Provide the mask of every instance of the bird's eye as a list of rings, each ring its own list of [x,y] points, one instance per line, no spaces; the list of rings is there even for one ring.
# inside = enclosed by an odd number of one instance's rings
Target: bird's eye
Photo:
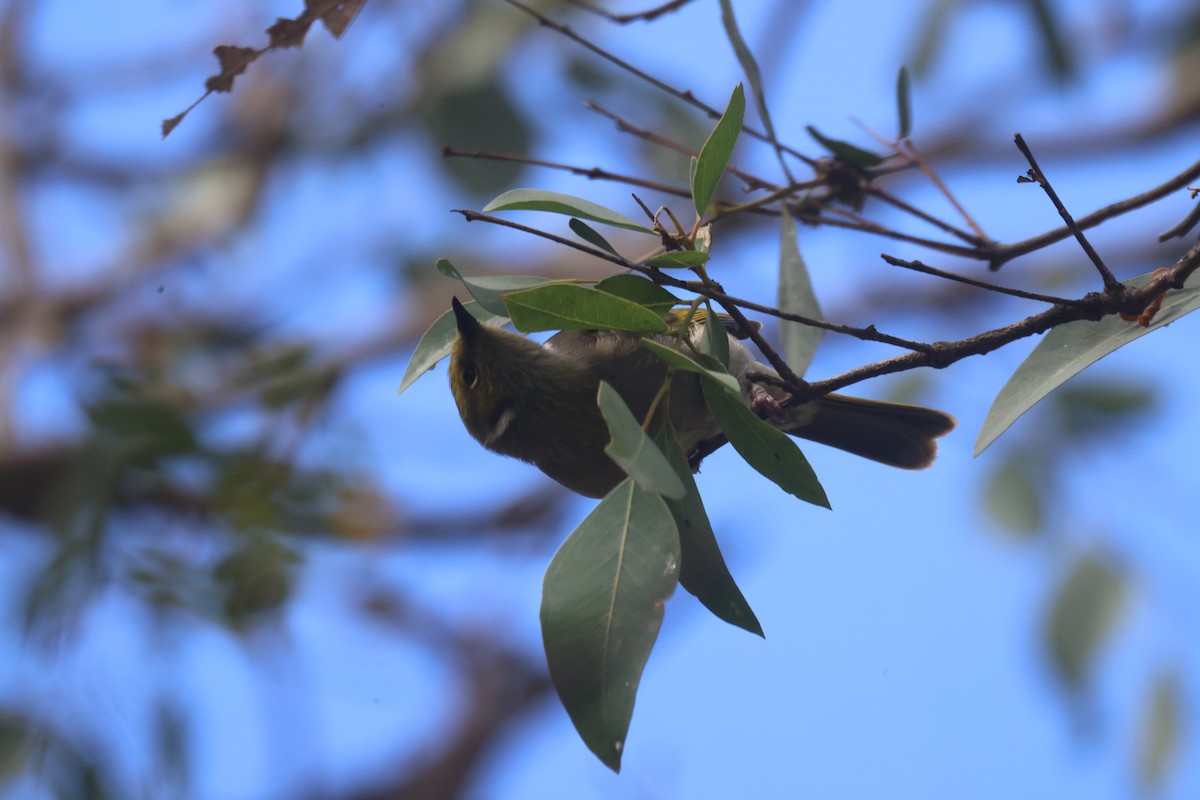
[[[467,388],[473,388],[477,382],[478,376],[476,370],[471,366],[465,366],[462,372],[462,378]]]

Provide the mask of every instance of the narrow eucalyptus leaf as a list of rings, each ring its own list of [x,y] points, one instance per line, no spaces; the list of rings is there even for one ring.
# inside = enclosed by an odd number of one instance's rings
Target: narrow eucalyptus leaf
[[[1096,658],[1103,644],[1110,638],[1125,600],[1125,584],[1121,575],[1106,561],[1088,554],[1075,563],[1060,586],[1050,608],[1045,631],[1049,658],[1056,675],[1068,689],[1080,690],[1090,675]]]
[[[723,432],[737,451],[750,465],[785,491],[804,501],[829,508],[829,501],[816,475],[796,443],[788,436],[762,420],[745,404],[739,394],[729,392],[727,388],[706,375],[701,378],[703,396]]]
[[[884,159],[880,156],[843,140],[833,139],[822,134],[814,127],[810,125],[805,128],[811,136],[835,156],[850,165],[863,169],[879,165]]]
[[[615,772],[619,770],[640,677],[658,634],[666,599],[673,593],[680,570],[680,544],[671,513],[660,496],[642,490],[629,478],[613,489],[558,549],[545,574],[540,617],[550,676],[564,707],[587,747]]]
[[[507,311],[502,297],[507,293],[548,284],[562,283],[545,277],[510,275],[499,275],[495,276],[463,277],[459,278],[479,304],[489,312],[496,315],[506,315]]]
[[[568,215],[612,226],[650,234],[650,230],[617,212],[587,200],[560,193],[533,189],[514,189],[503,193],[485,206],[484,212],[520,210],[531,210]]]
[[[785,209],[781,216],[780,257],[778,291],[778,307],[783,311],[818,320],[823,318],[805,262],[799,249],[795,221]],[[787,320],[780,320],[779,325],[782,350],[785,359],[796,374],[802,375],[810,365],[824,333],[823,329]]]
[[[676,471],[686,490],[685,496],[680,500],[667,500],[667,505],[674,517],[680,539],[681,559],[680,584],[716,616],[726,622],[761,637],[764,633],[760,624],[729,571],[714,534],[686,457],[681,450],[669,424],[664,424],[656,435],[655,441]]]
[[[703,365],[681,352],[673,348],[648,339],[643,339],[643,346],[662,359],[671,367],[690,371],[711,379],[717,383],[726,391],[737,395],[740,391],[737,379],[727,372],[712,369]]]
[[[693,172],[691,188],[697,215],[703,217],[731,156],[743,123],[745,104],[744,92],[741,82],[735,86],[725,110],[701,150]]]
[[[766,131],[768,139],[775,141],[775,133],[766,102],[761,71],[753,53],[742,36],[735,17],[732,0],[720,0],[721,18],[724,29],[749,84],[751,93]]]
[[[709,304],[706,315],[707,321],[704,328],[704,333],[701,344],[701,351],[711,356],[727,371],[729,363],[729,336],[718,315],[714,313]]]
[[[627,473],[642,489],[676,500],[684,498],[685,487],[666,457],[650,438],[616,391],[607,382],[601,381],[598,392],[598,404],[610,432],[611,440],[604,452]]]
[[[897,104],[899,127],[898,139],[904,139],[910,135],[912,122],[911,101],[911,81],[907,66],[902,66],[899,72],[897,82]]]
[[[1043,398],[1079,372],[1115,350],[1149,333],[1164,327],[1200,307],[1200,272],[1192,274],[1182,290],[1170,291],[1148,327],[1122,319],[1119,315],[1111,315],[1098,321],[1078,321],[1059,326],[1049,331],[1009,379],[997,396],[987,414],[975,444],[975,455],[979,455],[1022,415]],[[1152,273],[1147,273],[1125,282],[1130,287],[1143,286],[1150,278]]]
[[[1143,789],[1153,793],[1161,790],[1180,747],[1183,731],[1185,700],[1179,678],[1171,673],[1164,673],[1157,676],[1151,687],[1144,715],[1138,758],[1138,776]]]
[[[596,231],[581,220],[573,217],[569,221],[569,226],[573,232],[582,239],[592,245],[615,255],[619,256],[615,248]]]

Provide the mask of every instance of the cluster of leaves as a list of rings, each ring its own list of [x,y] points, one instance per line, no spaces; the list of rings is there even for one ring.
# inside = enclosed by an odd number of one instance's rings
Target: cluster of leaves
[[[724,563],[683,453],[665,424],[653,442],[614,391],[602,384],[597,400],[612,437],[607,453],[628,475],[573,532],[551,562],[545,577],[541,618],[548,665],[558,694],[586,745],[608,766],[618,770],[640,676],[661,625],[663,605],[678,581],[721,619],[762,636],[762,629]],[[667,231],[654,215],[652,229],[584,199],[530,189],[507,191],[484,208],[484,212],[530,210],[570,215],[569,227],[586,245],[571,245],[642,273],[616,276],[587,285],[528,276],[465,278],[445,259],[437,265],[444,274],[462,281],[475,300],[467,307],[488,325],[511,324],[525,332],[573,328],[622,330],[646,335],[670,332],[663,313],[677,304],[697,306],[720,288],[706,274],[712,233],[702,226],[741,130],[746,101],[740,83],[697,157],[692,158],[690,193],[698,218],[690,233]],[[1183,290],[1153,299],[1156,311],[1135,324],[1114,314],[1118,305],[1050,321],[1041,329],[1054,328],[997,396],[977,439],[976,452],[981,452],[1022,414],[1076,373],[1117,348],[1200,307],[1200,279]],[[747,408],[726,368],[726,339],[719,326],[710,325],[699,352],[691,354],[644,339],[644,345],[674,369],[700,374],[706,403],[729,441],[746,461],[783,489],[808,502],[828,506],[824,491],[796,444]],[[786,208],[781,212],[780,312],[818,321],[821,314],[796,243],[795,223]],[[823,174],[853,176],[841,186],[828,182],[836,201],[856,206],[864,199],[856,181],[885,158],[848,143],[832,139],[810,127],[809,134],[831,153]],[[401,385],[401,391],[450,352],[456,329],[449,311],[430,328],[417,347]],[[627,261],[588,221],[660,237],[667,251],[639,263]],[[785,321],[781,331],[787,368],[802,372],[811,358],[823,329]],[[722,3],[723,17],[767,130],[765,140],[775,142],[756,64],[737,31],[729,3]],[[897,86],[900,139],[908,137],[912,125],[908,74],[902,69]],[[1110,289],[1116,293],[1145,285],[1155,277],[1149,274]],[[687,288],[701,296],[695,300],[681,300],[663,286]],[[691,269],[698,280],[682,281],[668,276],[671,269]],[[1179,281],[1186,280],[1197,266],[1187,263]],[[786,172],[781,145],[774,143]]]
[[[668,424],[662,425],[653,441],[616,392],[602,382],[597,400],[612,437],[606,452],[630,476],[607,495],[560,548],[546,572],[541,613],[543,635],[552,681],[583,740],[608,766],[618,769],[641,673],[658,634],[665,601],[680,583],[721,619],[762,636],[761,626],[730,574],[718,546],[688,464]],[[621,330],[641,334],[670,333],[665,313],[683,301],[656,283],[636,275],[616,275],[590,285],[525,276],[465,278],[445,259],[438,264],[442,272],[463,282],[474,298],[466,307],[488,325],[509,323],[524,332],[572,328]],[[798,498],[828,507],[824,490],[795,442],[756,416],[742,401],[738,380],[728,373],[728,338],[721,324],[708,324],[699,351],[691,355],[646,339],[643,344],[674,369],[698,373],[707,403],[733,446],[755,468]],[[586,220],[653,235],[653,231],[615,212],[577,198],[520,189],[501,196],[487,207],[488,211],[535,210],[571,215],[570,226],[584,241],[615,255],[616,251]],[[744,110],[743,88],[737,86],[720,121],[694,163],[692,187],[698,217],[706,211],[737,140]],[[401,391],[448,354],[456,333],[453,315],[448,311],[430,328],[417,346],[401,385]],[[709,255],[702,242],[690,238],[684,249],[666,252],[642,263],[649,270],[688,268],[702,272]]]

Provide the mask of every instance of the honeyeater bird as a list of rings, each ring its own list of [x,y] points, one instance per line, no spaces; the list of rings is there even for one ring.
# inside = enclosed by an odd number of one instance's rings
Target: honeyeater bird
[[[602,497],[627,476],[604,452],[610,433],[596,402],[600,380],[611,384],[638,420],[644,419],[667,374],[667,364],[640,344],[643,334],[610,330],[564,329],[542,344],[516,333],[482,324],[455,298],[451,303],[458,323],[449,366],[450,385],[461,417],[469,433],[489,450],[534,464],[552,479],[585,496]],[[831,394],[794,405],[780,405],[785,395],[751,380],[753,372],[778,376],[769,366],[759,363],[737,337],[734,323],[722,317],[729,341],[729,371],[741,385],[743,399],[763,418],[781,431],[896,467],[922,470],[936,458],[936,439],[956,426],[953,417],[929,408]],[[680,448],[690,457],[714,449],[725,440],[703,397],[698,374],[678,369],[674,375],[666,405]],[[688,336],[698,344],[710,319],[702,310],[693,316]],[[678,349],[680,339],[665,334],[648,337]],[[686,317],[681,312],[672,312],[668,321],[679,326]]]

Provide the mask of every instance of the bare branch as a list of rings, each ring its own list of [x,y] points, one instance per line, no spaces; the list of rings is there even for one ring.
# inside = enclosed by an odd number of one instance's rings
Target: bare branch
[[[680,90],[658,79],[607,51],[573,31],[570,27],[554,21],[519,0],[505,0],[508,4],[513,6],[532,17],[541,25],[549,28],[580,45],[639,79],[703,112],[711,119],[716,120],[721,117],[721,112],[699,100],[690,90]],[[780,144],[779,148],[810,166],[816,165],[816,160],[788,146]],[[750,136],[771,145],[771,139],[762,132],[744,125],[742,131]]]
[[[1124,291],[1124,287],[1109,270],[1064,205],[1041,169],[1022,135],[1018,133],[1014,136],[1016,145],[1029,162],[1031,168],[1029,172],[1030,178],[1038,183],[1045,192],[1065,222],[1068,229],[1075,237],[1084,251],[1092,261],[1102,278],[1106,291],[1119,295]]]
[[[645,11],[622,14],[617,14],[603,10],[581,0],[566,0],[571,4],[615,23],[623,25],[638,21],[650,22],[665,14],[672,13],[689,4],[693,0],[671,0],[658,6],[649,9]]]

